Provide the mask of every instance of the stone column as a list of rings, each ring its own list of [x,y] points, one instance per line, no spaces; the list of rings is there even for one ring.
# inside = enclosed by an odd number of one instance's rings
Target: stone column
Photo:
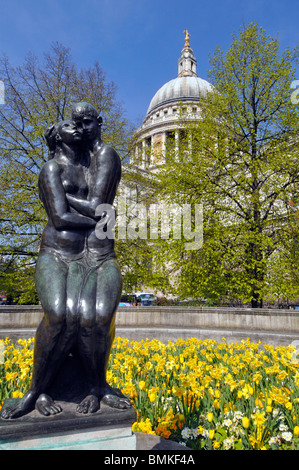
[[[151,139],[151,145],[149,159],[149,163],[150,165],[154,165],[155,164],[154,157],[154,138],[152,134]]]
[[[142,141],[142,153],[141,164],[141,168],[143,168],[144,169],[146,165],[145,166],[146,156],[146,142],[144,138]]]
[[[166,132],[164,131],[162,135],[162,151],[163,163],[165,163],[166,157]]]
[[[179,130],[175,130],[175,153],[177,161],[179,159],[178,155],[179,147]]]

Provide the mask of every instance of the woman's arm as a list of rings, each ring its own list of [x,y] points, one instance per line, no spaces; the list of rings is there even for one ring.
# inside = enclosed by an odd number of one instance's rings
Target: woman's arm
[[[95,215],[96,209],[100,203],[101,203],[99,198],[94,198],[90,200],[89,200],[78,198],[69,194],[66,194],[66,198],[70,206],[77,210],[80,213],[85,216],[93,218],[94,220],[98,220],[100,218]]]
[[[59,166],[53,159],[44,165],[39,176],[39,187],[40,197],[45,207],[48,216],[57,230],[83,229],[95,227],[96,221],[89,217],[82,215],[69,212],[66,194],[61,181]]]
[[[66,195],[68,201],[71,206],[83,215],[90,217],[97,221],[102,217],[96,215],[98,206],[102,204],[108,204],[112,205],[115,197],[116,192],[121,176],[121,163],[118,155],[113,148],[103,144],[94,156],[95,162],[93,178],[93,184],[90,190],[90,199],[81,199],[71,195]]]

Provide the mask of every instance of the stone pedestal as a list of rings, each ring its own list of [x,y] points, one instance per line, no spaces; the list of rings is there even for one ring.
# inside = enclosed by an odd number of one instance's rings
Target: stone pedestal
[[[87,394],[86,382],[82,365],[76,356],[70,355],[66,360],[52,385],[47,392],[55,401],[61,405],[62,412],[53,416],[43,416],[36,409],[19,418],[8,420],[0,418],[0,450],[128,450],[136,450],[136,437],[132,432],[132,424],[136,419],[136,412],[133,407],[126,409],[115,409],[101,403],[98,412],[87,414],[83,414],[76,411],[77,406]],[[6,399],[3,405],[4,408],[14,401],[21,399]]]
[[[132,432],[132,424],[136,419],[136,413],[134,408],[123,410],[113,409],[105,405],[101,406],[100,410],[93,414],[83,415],[76,412],[76,403],[59,402],[64,410],[60,414],[48,417],[41,416],[36,409],[21,418],[10,420],[0,419],[0,450],[136,450],[136,437]],[[8,405],[11,400],[6,400],[4,406]]]

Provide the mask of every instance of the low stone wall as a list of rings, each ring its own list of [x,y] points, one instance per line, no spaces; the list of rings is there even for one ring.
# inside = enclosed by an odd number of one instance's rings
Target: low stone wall
[[[252,341],[259,341],[263,344],[286,345],[299,340],[299,311],[276,309],[224,308],[212,307],[119,307],[116,319],[116,335],[139,341],[146,338],[151,339],[157,338],[164,342],[193,337],[200,339],[214,339],[220,342],[223,337],[229,342],[238,341],[248,338]],[[40,306],[0,306],[0,338],[9,337],[13,340],[34,336],[37,327],[42,317],[43,313]]]

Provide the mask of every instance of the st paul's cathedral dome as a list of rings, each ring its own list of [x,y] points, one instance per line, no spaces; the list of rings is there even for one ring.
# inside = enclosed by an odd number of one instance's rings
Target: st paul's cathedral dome
[[[135,158],[131,155],[139,167],[150,169],[158,164],[160,159],[167,144],[167,139],[178,139],[180,130],[178,128],[178,117],[177,113],[179,105],[183,104],[186,109],[193,119],[199,119],[200,113],[200,101],[212,88],[209,82],[197,76],[197,62],[189,43],[190,34],[185,30],[185,43],[178,61],[178,76],[164,84],[154,95],[150,103],[145,117],[142,124],[136,131],[136,137],[137,145],[135,149]]]

